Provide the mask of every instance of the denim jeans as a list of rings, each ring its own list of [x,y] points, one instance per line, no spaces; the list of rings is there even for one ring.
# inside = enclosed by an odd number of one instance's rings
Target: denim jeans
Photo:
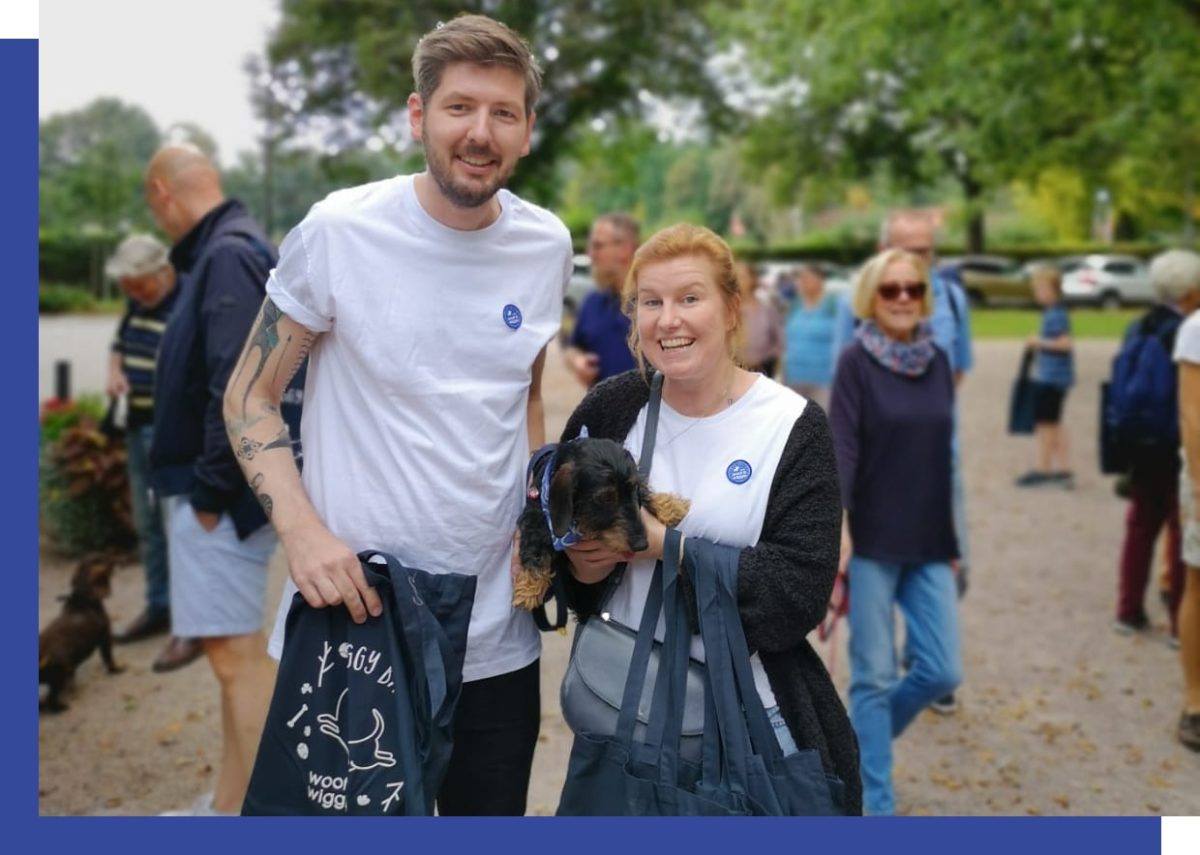
[[[785,757],[798,753],[798,748],[783,717],[779,705],[774,705],[766,710],[769,722],[772,727],[775,736]]]
[[[134,522],[140,542],[140,548],[146,582],[146,610],[155,615],[166,614],[169,610],[168,554],[160,503],[151,490],[149,456],[153,429],[151,425],[130,429],[126,435],[127,459]]]
[[[851,668],[850,699],[851,720],[859,741],[865,812],[875,815],[891,815],[896,809],[891,777],[893,739],[932,701],[954,690],[961,680],[961,657],[956,585],[948,563],[903,565],[876,561],[854,555],[849,566],[850,608],[848,618],[850,630],[849,649]],[[894,608],[898,604],[905,620],[905,642],[911,669],[899,680],[895,639]]]

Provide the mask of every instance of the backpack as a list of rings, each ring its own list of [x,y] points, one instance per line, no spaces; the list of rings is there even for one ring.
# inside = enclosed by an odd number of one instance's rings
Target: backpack
[[[1180,443],[1176,369],[1171,357],[1172,343],[1181,319],[1170,315],[1155,324],[1152,312],[1130,326],[1113,361],[1111,379],[1101,385],[1100,443],[1101,471],[1107,474],[1123,473],[1139,458],[1148,453],[1174,451]]]

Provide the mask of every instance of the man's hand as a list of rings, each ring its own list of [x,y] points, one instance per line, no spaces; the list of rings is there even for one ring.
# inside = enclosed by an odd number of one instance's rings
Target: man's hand
[[[841,537],[838,566],[838,575],[844,577],[847,573],[849,563],[853,553],[853,546],[847,520],[843,519],[841,530]]]
[[[567,354],[567,363],[570,370],[582,384],[589,387],[594,383],[599,372],[599,359],[597,355],[576,349],[570,349]]]
[[[1026,348],[1032,350],[1036,350],[1040,348],[1041,344],[1041,338],[1035,335],[1029,335],[1026,340]]]
[[[128,381],[124,373],[119,369],[110,371],[106,388],[106,393],[109,398],[118,398],[130,391]]]
[[[355,622],[363,624],[369,615],[377,618],[382,612],[382,604],[377,592],[367,583],[357,556],[348,546],[321,524],[310,524],[281,536],[289,567],[290,574],[298,589],[309,605],[315,608],[344,604]]]
[[[199,525],[207,532],[212,532],[218,526],[221,517],[220,513],[197,510],[193,509],[195,517]]]

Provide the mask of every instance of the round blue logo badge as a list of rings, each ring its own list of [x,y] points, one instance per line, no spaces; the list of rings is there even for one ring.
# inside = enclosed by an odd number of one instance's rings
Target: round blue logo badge
[[[513,304],[507,304],[503,309],[503,319],[505,323],[510,329],[515,330],[519,329],[523,321],[523,317],[519,308]]]
[[[735,484],[744,484],[752,477],[752,467],[747,461],[739,459],[734,461],[727,466],[726,475],[729,481]]]

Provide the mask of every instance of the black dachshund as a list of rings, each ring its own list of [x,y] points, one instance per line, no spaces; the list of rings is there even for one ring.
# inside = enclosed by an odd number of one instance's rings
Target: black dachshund
[[[111,593],[111,578],[116,564],[111,558],[94,554],[85,558],[78,565],[73,575],[70,594],[60,597],[64,602],[62,611],[39,635],[39,685],[47,685],[50,689],[45,699],[39,703],[39,709],[57,713],[68,708],[61,699],[61,692],[73,677],[76,670],[97,648],[109,673],[118,673],[124,669],[113,660],[110,621],[103,602]]]
[[[567,572],[564,549],[585,539],[596,539],[615,552],[637,552],[647,549],[646,531],[638,512],[642,506],[665,525],[676,526],[688,512],[690,502],[670,494],[652,492],[642,478],[633,457],[617,441],[583,436],[557,446],[547,446],[534,455],[529,466],[529,486],[526,503],[518,522],[520,567],[514,580],[514,605],[531,611],[545,602],[555,572]]]

